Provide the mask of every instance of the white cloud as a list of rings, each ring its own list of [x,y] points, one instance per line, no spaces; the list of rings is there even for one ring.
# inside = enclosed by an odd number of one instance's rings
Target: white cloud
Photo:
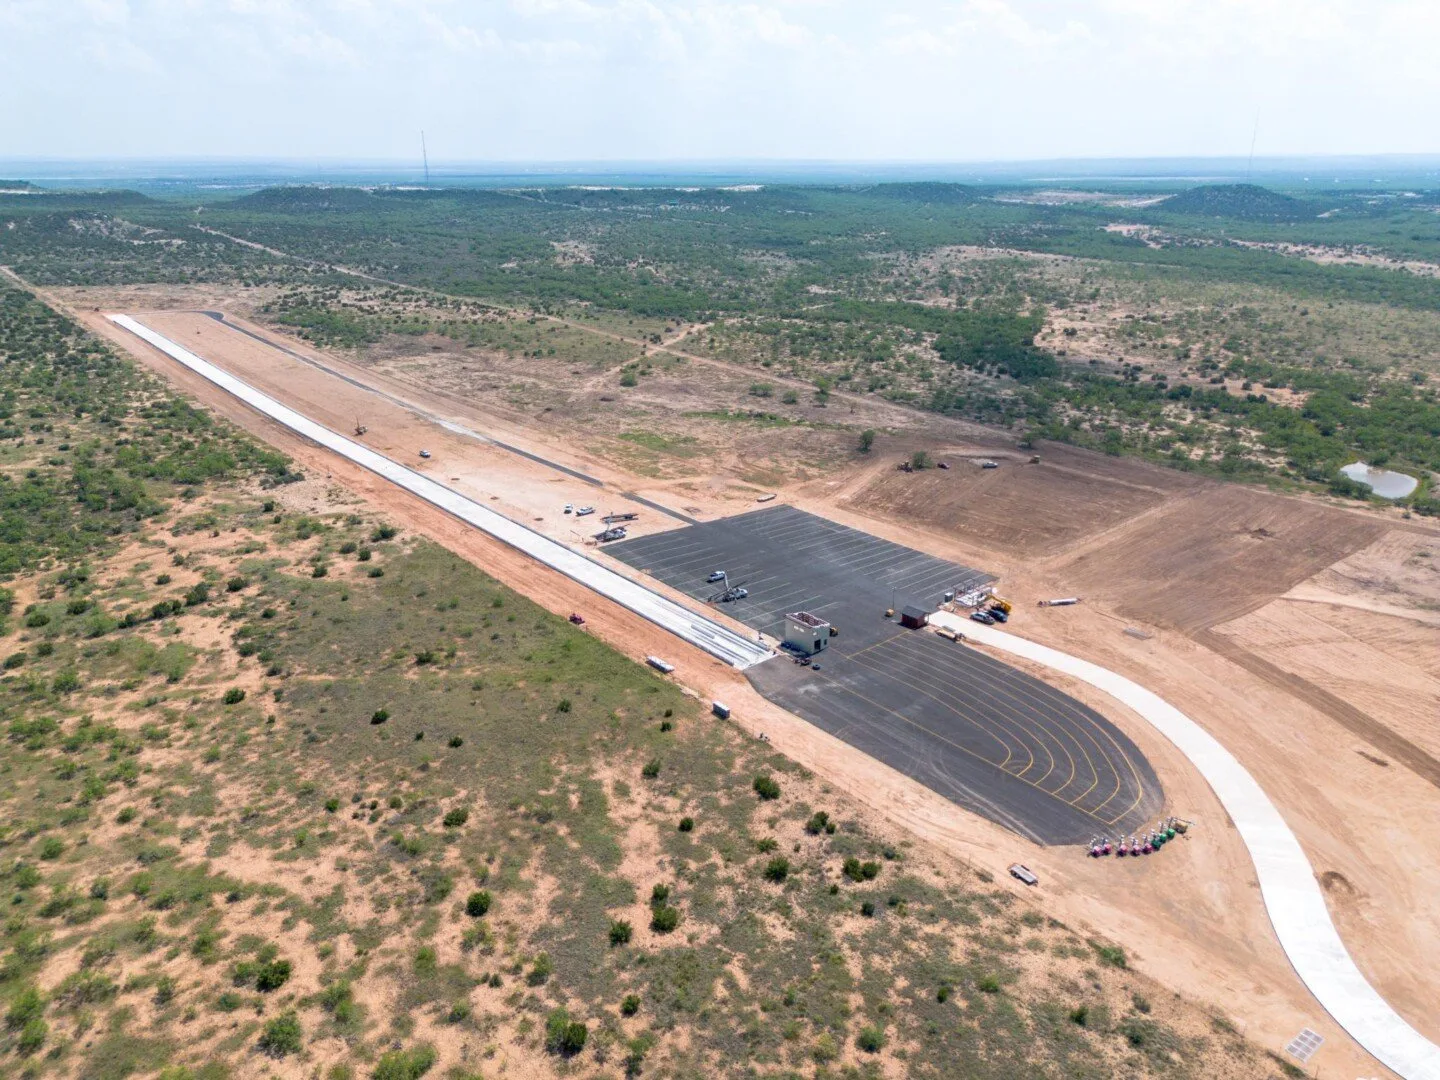
[[[367,157],[409,152],[410,132],[423,124],[452,157],[625,158],[790,156],[929,159],[1244,152],[1256,112],[1262,116],[1262,149],[1271,152],[1440,151],[1430,118],[1440,106],[1440,70],[1429,46],[1440,38],[1440,5],[1430,0],[1002,0],[503,0],[0,0],[0,147],[14,154],[214,153]]]

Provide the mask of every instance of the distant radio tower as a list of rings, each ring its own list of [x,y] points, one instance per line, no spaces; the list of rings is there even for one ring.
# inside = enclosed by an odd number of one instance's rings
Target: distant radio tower
[[[1257,112],[1252,133],[1252,139],[1247,166],[1246,180],[1247,184],[1251,183],[1253,166],[1253,160],[1256,142],[1258,135],[1259,113]]]
[[[426,149],[425,136],[423,128],[421,132],[422,150],[422,159],[424,167],[424,182],[428,188],[430,181],[428,167],[428,154]]]

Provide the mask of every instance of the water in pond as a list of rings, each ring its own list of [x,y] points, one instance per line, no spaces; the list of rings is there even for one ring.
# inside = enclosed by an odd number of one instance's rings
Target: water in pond
[[[1408,475],[1388,470],[1373,468],[1362,462],[1356,462],[1341,468],[1341,472],[1352,480],[1370,487],[1375,494],[1388,499],[1397,499],[1406,497],[1414,491],[1418,485],[1418,480]]]

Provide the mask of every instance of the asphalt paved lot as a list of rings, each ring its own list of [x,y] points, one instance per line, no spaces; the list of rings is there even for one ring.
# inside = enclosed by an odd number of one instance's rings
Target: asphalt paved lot
[[[609,553],[696,598],[711,598],[720,587],[705,582],[709,572],[723,569],[751,595],[723,606],[732,616],[773,637],[780,635],[784,613],[805,609],[840,629],[816,670],[795,664],[783,655],[746,671],[756,688],[779,704],[948,798],[1040,843],[1084,843],[1097,834],[1120,835],[1153,823],[1164,803],[1159,782],[1138,748],[1104,717],[1075,699],[972,646],[949,642],[928,631],[906,631],[883,613],[911,602],[933,610],[946,590],[968,591],[992,579],[987,575],[783,505],[609,546]]]

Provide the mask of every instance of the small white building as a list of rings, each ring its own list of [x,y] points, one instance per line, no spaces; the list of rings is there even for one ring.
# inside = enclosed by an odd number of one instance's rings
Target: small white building
[[[785,615],[785,625],[784,640],[785,644],[807,655],[813,655],[828,647],[831,630],[829,623],[806,612],[796,612]]]

